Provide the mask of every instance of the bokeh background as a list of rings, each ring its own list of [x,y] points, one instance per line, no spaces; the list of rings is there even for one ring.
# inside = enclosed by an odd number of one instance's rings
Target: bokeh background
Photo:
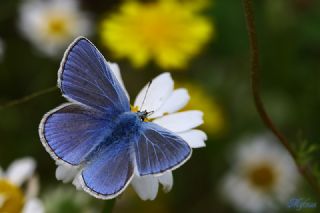
[[[209,116],[210,124],[202,126],[208,136],[205,148],[194,150],[192,159],[174,173],[174,187],[170,193],[164,193],[160,190],[155,201],[142,201],[130,187],[118,198],[113,212],[183,212],[187,213],[200,212],[241,212],[240,208],[235,208],[229,200],[222,199],[220,188],[224,177],[233,165],[229,158],[243,137],[250,135],[263,134],[267,132],[255,110],[250,90],[248,41],[242,5],[241,1],[227,0],[208,1],[198,13],[210,23],[213,29],[208,41],[203,45],[198,53],[188,59],[186,67],[180,68],[163,68],[153,61],[139,67],[134,66],[127,58],[118,58],[111,49],[106,46],[101,36],[101,22],[120,10],[118,9],[127,1],[110,1],[94,0],[90,1],[79,1],[80,10],[88,14],[92,23],[89,37],[109,60],[119,64],[124,82],[131,97],[135,96],[148,81],[162,72],[170,71],[177,85],[190,88],[190,94],[196,94],[191,107],[204,110],[204,117]],[[293,143],[298,144],[303,138],[317,145],[319,139],[319,123],[318,114],[320,107],[320,2],[315,0],[285,0],[271,1],[255,1],[255,11],[261,57],[261,84],[262,96],[267,109],[274,121]],[[5,169],[15,159],[25,156],[31,156],[37,161],[37,174],[40,179],[40,197],[46,204],[51,203],[50,212],[91,212],[83,209],[92,207],[96,213],[104,203],[74,189],[70,184],[63,184],[55,178],[55,164],[41,145],[38,135],[38,125],[44,113],[64,102],[58,89],[24,103],[0,110],[0,166]],[[21,21],[21,5],[26,1],[18,0],[1,0],[0,5],[0,38],[3,44],[3,52],[0,63],[0,105],[56,85],[58,68],[64,51],[59,52],[53,56],[45,54],[28,39],[18,26]],[[291,197],[307,198],[316,203],[316,198],[303,179]],[[59,189],[61,196],[65,195],[64,203],[55,209],[52,199]],[[291,212],[284,203],[278,206],[280,212]],[[75,195],[83,197],[86,202],[75,202]],[[318,212],[317,209],[303,209],[307,212]],[[151,1],[139,1],[145,5]],[[62,49],[66,49],[69,44],[65,44]],[[184,4],[188,0],[178,2]],[[201,94],[197,96],[199,89]]]

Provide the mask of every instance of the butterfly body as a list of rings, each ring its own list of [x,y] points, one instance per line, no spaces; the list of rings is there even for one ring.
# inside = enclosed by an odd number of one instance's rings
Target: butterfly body
[[[146,118],[150,113],[145,110],[141,112],[131,112],[128,97],[112,71],[109,64],[91,42],[85,38],[80,37],[73,42],[66,52],[58,74],[58,85],[64,95],[70,102],[53,109],[44,116],[39,127],[39,133],[42,144],[53,158],[62,164],[66,164],[80,169],[79,174],[80,184],[85,191],[98,198],[105,199],[110,199],[115,197],[127,187],[134,175],[140,176],[151,175],[160,175],[167,171],[170,171],[180,166],[190,158],[192,150],[188,144],[178,135],[152,122],[146,122]]]
[[[131,112],[126,112],[119,115],[118,122],[118,123],[114,131],[114,134],[116,134],[112,137],[117,137],[115,136],[120,135],[123,137],[130,137],[135,134],[139,134],[141,129],[142,124],[143,126],[143,122],[140,118],[137,113]]]
[[[115,151],[111,154],[114,155],[112,158],[116,158],[120,150],[130,150],[138,139],[141,133],[141,127],[143,122],[137,114],[132,112],[126,112],[121,114],[115,119],[114,124],[115,124],[111,131],[109,130],[105,137],[100,139],[101,140],[88,154],[83,161],[84,164],[90,162],[94,161],[95,159],[100,158],[103,153],[104,153],[106,149],[112,149]]]

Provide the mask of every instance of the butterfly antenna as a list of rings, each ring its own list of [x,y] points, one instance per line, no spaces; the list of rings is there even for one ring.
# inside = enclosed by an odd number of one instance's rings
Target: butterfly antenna
[[[148,84],[147,88],[143,101],[141,105],[141,108],[139,109],[142,109],[146,99],[148,92],[152,82],[152,79]]]

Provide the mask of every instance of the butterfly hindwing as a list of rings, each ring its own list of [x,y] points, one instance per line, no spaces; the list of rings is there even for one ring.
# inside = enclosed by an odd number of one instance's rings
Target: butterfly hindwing
[[[113,141],[110,143],[104,143],[108,146],[101,147],[101,151],[96,154],[88,163],[82,172],[82,183],[86,191],[98,198],[105,199],[110,199],[116,196],[124,190],[130,182],[131,178],[133,177],[134,167],[131,158],[131,149],[130,142],[133,138],[123,137],[119,136],[117,141]],[[111,138],[112,141],[115,138]]]
[[[117,114],[130,110],[130,104],[125,92],[113,73],[110,67],[98,49],[88,40],[86,38],[80,37],[72,43],[66,52],[60,67],[58,79],[58,84],[64,96],[72,100],[94,108],[100,110],[105,111],[109,114]]]
[[[172,170],[183,164],[191,155],[192,150],[186,142],[182,138],[175,134],[163,128],[158,125],[151,122],[145,122],[142,126],[142,132],[140,138],[134,143],[135,158],[138,171],[141,176],[153,174],[159,174],[164,172],[168,170]]]
[[[53,158],[62,160],[67,163],[73,165],[79,165],[94,147],[98,145],[106,135],[110,134],[113,123],[108,120],[108,116],[104,113],[100,111],[85,107],[81,105],[69,103],[71,104],[65,104],[53,110],[45,115],[40,124],[39,133],[43,144],[47,150],[53,157]]]

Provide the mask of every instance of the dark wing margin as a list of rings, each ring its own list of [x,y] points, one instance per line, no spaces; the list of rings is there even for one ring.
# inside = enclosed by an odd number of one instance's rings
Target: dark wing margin
[[[58,160],[71,165],[79,165],[94,147],[100,144],[102,140],[112,130],[111,123],[106,119],[106,115],[100,111],[96,110],[77,104],[70,103],[68,104],[64,104],[47,113],[40,122],[39,131],[40,138],[42,143],[53,159]]]
[[[158,125],[151,122],[144,122],[143,125],[143,129],[139,140],[135,142],[134,147],[135,159],[138,171],[140,176],[161,174],[167,171],[176,169],[187,161],[191,157],[192,150],[188,144],[180,137],[174,133],[161,127]]]
[[[87,39],[83,37],[79,37],[71,44],[65,53],[58,73],[58,86],[61,90],[64,96],[70,100],[75,101],[99,110],[108,112],[108,114],[118,114],[130,110],[130,106],[129,101],[124,91],[107,62],[97,48]]]

